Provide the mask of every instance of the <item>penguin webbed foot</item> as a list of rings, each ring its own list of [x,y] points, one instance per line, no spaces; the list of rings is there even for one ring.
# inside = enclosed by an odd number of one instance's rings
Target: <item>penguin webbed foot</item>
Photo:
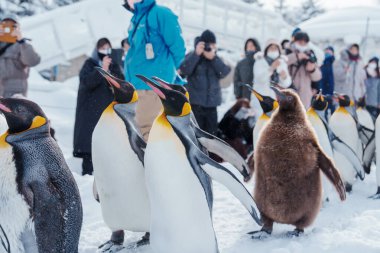
[[[125,248],[123,245],[123,244],[118,243],[111,240],[108,241],[98,247],[98,252],[101,253],[114,253],[119,252]]]
[[[304,230],[302,229],[300,229],[296,228],[296,229],[292,231],[288,231],[285,235],[286,238],[291,238],[298,237],[304,234]]]
[[[376,200],[380,200],[380,187],[378,187],[377,193],[369,197],[371,199]]]
[[[248,234],[252,236],[250,237],[255,240],[261,240],[266,239],[271,236],[272,231],[264,229],[263,227],[261,230],[249,232]]]

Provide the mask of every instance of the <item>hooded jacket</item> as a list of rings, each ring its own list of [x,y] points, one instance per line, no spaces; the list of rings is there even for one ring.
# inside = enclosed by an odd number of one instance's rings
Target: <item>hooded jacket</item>
[[[176,72],[184,58],[185,54],[185,44],[177,16],[169,9],[165,7],[157,5],[155,0],[146,0],[134,4],[134,10],[128,9],[134,14],[129,28],[129,41],[131,46],[125,59],[125,79],[130,82],[139,90],[150,90],[151,88],[135,76],[137,73],[148,77],[157,76],[170,83],[173,83],[176,77]],[[154,54],[154,59],[147,59],[146,54],[146,44],[152,43]]]
[[[19,93],[25,96],[27,95],[27,80],[29,76],[29,68],[38,65],[40,62],[40,56],[36,53],[31,45],[25,42],[23,43],[17,43],[10,45],[0,57],[0,96],[10,97],[11,96]]]
[[[342,50],[340,59],[334,63],[334,70],[335,90],[336,92],[350,96],[350,98],[356,101],[360,98],[364,96],[366,92],[366,88],[364,82],[366,75],[363,62],[360,57],[357,61],[353,61],[349,59],[349,55],[347,50]]]

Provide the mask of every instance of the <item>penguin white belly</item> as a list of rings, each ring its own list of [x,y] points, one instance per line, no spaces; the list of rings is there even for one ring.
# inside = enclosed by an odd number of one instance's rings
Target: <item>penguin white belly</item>
[[[145,155],[145,159],[146,177],[151,207],[151,233],[150,244],[154,253],[214,253],[218,252],[212,220],[205,193],[201,184],[187,158],[185,149],[179,139],[175,134],[170,125],[164,125],[157,122],[156,120],[151,131]]]
[[[380,117],[378,117],[375,124],[376,128],[375,132],[376,132],[375,136],[376,154],[376,162],[377,160],[376,167],[376,172],[377,186],[380,187],[380,149],[378,152],[377,148],[380,147]]]
[[[13,154],[12,147],[5,143],[3,138],[0,137],[0,208],[0,224],[3,228],[9,241],[11,252],[20,253],[25,252],[23,244],[21,240],[21,235],[25,229],[27,224],[30,219],[29,207],[24,198],[18,191],[16,179],[16,168],[13,159]],[[3,240],[6,239],[2,237]]]
[[[359,137],[355,121],[351,116],[342,109],[338,110],[331,117],[329,125],[334,134],[340,138],[344,142],[355,152],[360,160],[362,159],[362,154],[360,151],[361,141]],[[342,175],[344,181],[351,185],[355,182],[356,177],[356,173],[353,165],[349,162],[345,156],[338,152],[334,152],[334,159],[337,167]]]
[[[362,159],[361,145],[361,141],[359,138],[359,136],[356,124],[353,118],[348,114],[342,113],[338,111],[334,113],[331,117],[329,125],[332,130],[335,134],[337,136],[354,150],[360,159]]]
[[[145,232],[149,231],[150,223],[150,210],[149,203],[145,181],[145,172],[144,167],[131,147],[124,122],[114,113],[104,113],[98,123],[94,131],[92,141],[92,153],[94,169],[94,175],[102,209],[102,214],[105,222],[113,231],[118,230],[128,230],[136,232]]]
[[[371,130],[374,130],[375,128],[374,123],[371,116],[367,110],[362,108],[358,108],[357,111],[358,120],[361,125]]]
[[[257,142],[259,138],[263,128],[267,125],[270,119],[267,115],[264,114],[260,116],[260,117],[256,123],[253,132],[253,144],[255,148],[257,143]]]
[[[308,118],[314,129],[316,133],[320,144],[324,152],[332,159],[333,159],[333,153],[331,145],[326,129],[323,122],[322,121],[318,116],[319,115],[313,116],[315,115],[309,115],[308,113]]]

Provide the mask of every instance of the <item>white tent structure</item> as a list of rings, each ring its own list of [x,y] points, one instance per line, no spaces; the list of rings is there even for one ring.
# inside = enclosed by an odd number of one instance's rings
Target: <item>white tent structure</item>
[[[379,29],[380,25],[380,7],[352,7],[350,8],[332,10],[315,18],[311,19],[300,24],[300,28],[308,33],[314,41],[324,45],[331,44],[337,47],[338,49],[348,44],[355,43],[361,44],[362,48],[362,53],[369,57],[375,54],[379,54],[380,52],[376,51],[380,44],[380,33]]]

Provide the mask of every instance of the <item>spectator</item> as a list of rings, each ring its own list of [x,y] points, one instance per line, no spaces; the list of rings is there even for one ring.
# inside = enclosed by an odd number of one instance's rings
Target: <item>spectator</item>
[[[347,95],[356,102],[365,95],[366,90],[364,82],[366,75],[363,62],[359,53],[359,44],[353,44],[347,49],[342,51],[340,59],[334,63],[334,71],[335,91],[339,93]]]
[[[156,76],[172,84],[176,79],[178,70],[185,55],[185,45],[180,26],[178,22],[178,18],[170,9],[156,4],[156,0],[126,0],[124,6],[133,13],[129,35],[130,48],[125,60],[125,74],[126,80],[132,83],[138,91],[139,98],[139,102],[136,109],[136,121],[145,140],[147,140],[152,125],[162,106],[159,98],[151,89],[151,88],[135,76],[139,74],[149,77]]]
[[[33,48],[22,35],[21,29],[16,17],[8,16],[1,21],[2,26],[9,25],[13,26],[14,29],[11,36],[16,38],[16,42],[12,43],[0,42],[0,96],[7,97],[11,97],[15,94],[21,94],[26,97],[27,96],[28,84],[27,80],[29,76],[30,67],[34,67],[40,63],[40,57]],[[0,30],[0,36],[4,35],[4,31]]]
[[[380,113],[380,78],[379,59],[378,57],[374,57],[369,60],[369,62],[365,68],[367,76],[365,83],[367,92],[366,93],[366,97],[367,109],[370,113],[374,120],[376,120]]]
[[[291,76],[293,82],[293,86],[297,93],[298,93],[305,108],[309,108],[314,91],[315,94],[320,87],[312,87],[312,83],[315,82],[315,83],[320,81],[322,77],[320,69],[317,65],[317,61],[316,57],[314,53],[309,47],[309,42],[310,40],[308,34],[303,32],[297,32],[294,37],[294,41],[292,45],[292,53],[288,55],[288,59],[289,72]]]
[[[126,38],[121,41],[121,48],[117,49],[112,49],[111,57],[113,61],[117,63],[121,68],[122,72],[124,71],[124,67],[125,57],[130,47],[129,43],[128,38]]]
[[[249,84],[251,87],[253,84],[253,73],[254,57],[255,53],[261,50],[259,43],[255,38],[249,38],[246,42],[244,47],[245,53],[245,58],[239,61],[235,69],[234,78],[234,90],[236,99],[245,98],[250,100],[251,96],[251,91],[246,87],[240,85],[245,84]]]
[[[231,70],[217,55],[216,37],[213,32],[206,30],[201,34],[199,41],[195,46],[195,50],[186,55],[185,59],[181,66],[181,71],[186,77],[187,75],[188,83],[187,87],[190,95],[190,101],[195,116],[201,128],[206,131],[214,135],[216,134],[218,121],[217,114],[217,108],[221,103],[221,90],[219,80],[227,76]]]
[[[286,55],[287,54],[291,52],[287,51],[290,49],[290,41],[288,39],[284,39],[281,43],[282,53]]]
[[[333,64],[335,60],[334,51],[334,49],[331,45],[324,50],[325,52],[325,58],[324,63],[321,67],[322,77],[321,83],[321,87],[323,95],[325,95],[328,101],[329,105],[328,109],[330,110],[330,114],[331,114],[335,111],[335,107],[333,101],[334,85],[334,81]]]
[[[113,100],[113,94],[107,82],[95,68],[98,66],[109,72],[119,78],[124,78],[119,65],[113,62],[109,55],[111,52],[111,42],[106,38],[102,38],[97,43],[91,57],[85,61],[79,75],[80,81],[77,100],[76,114],[74,132],[74,156],[83,159],[82,168],[82,174],[92,174],[93,170],[91,151],[91,141],[93,131],[102,113],[105,109]]]
[[[281,48],[277,41],[273,39],[267,40],[266,46],[263,53],[259,53],[255,55],[256,62],[254,66],[254,87],[256,91],[263,95],[268,96],[275,98],[275,94],[269,87],[273,85],[278,86],[281,88],[289,88],[292,83],[288,70],[287,63],[287,58],[281,55]]]

